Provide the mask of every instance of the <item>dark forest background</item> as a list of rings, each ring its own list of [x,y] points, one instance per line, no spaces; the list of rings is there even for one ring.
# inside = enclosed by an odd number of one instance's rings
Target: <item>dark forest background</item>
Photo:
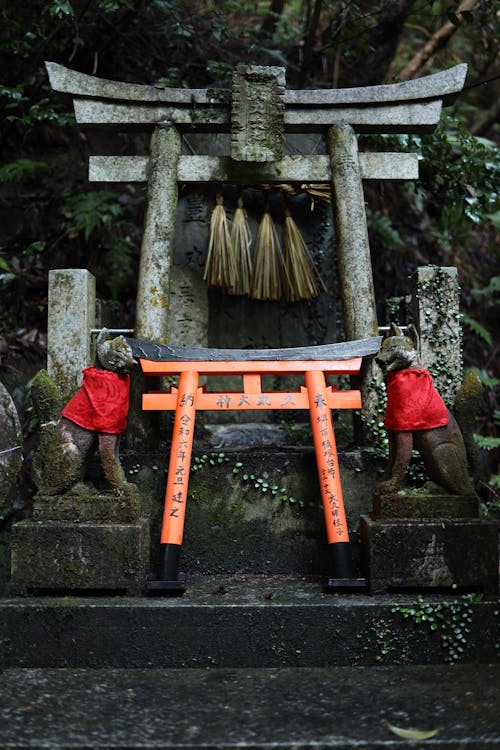
[[[75,125],[70,99],[51,91],[43,61],[54,61],[81,72],[115,80],[179,87],[229,87],[233,68],[238,62],[286,66],[288,88],[352,87],[396,82],[436,72],[465,61],[469,66],[465,89],[454,106],[447,108],[437,132],[423,137],[393,137],[395,148],[417,151],[422,157],[420,180],[415,184],[381,183],[365,187],[377,300],[383,302],[408,292],[409,276],[418,264],[456,265],[461,285],[465,367],[476,369],[486,389],[478,433],[483,448],[495,450],[499,414],[495,391],[499,381],[495,324],[498,316],[500,210],[497,197],[500,82],[499,49],[500,37],[499,4],[493,0],[336,0],[233,2],[142,0],[74,0],[68,1],[4,0],[0,9],[0,311],[0,375],[21,408],[27,435],[34,426],[28,402],[30,378],[44,362],[46,338],[47,275],[50,268],[87,267],[97,278],[99,296],[121,300],[133,325],[133,310],[144,208],[144,191],[132,185],[103,190],[87,181],[88,135]],[[121,145],[124,153],[132,153],[124,135]],[[492,493],[496,479],[489,480]]]

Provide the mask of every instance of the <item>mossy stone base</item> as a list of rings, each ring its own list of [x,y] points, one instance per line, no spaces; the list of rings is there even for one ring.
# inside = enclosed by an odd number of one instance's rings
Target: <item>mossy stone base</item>
[[[139,501],[137,492],[132,491],[119,494],[91,492],[87,487],[84,491],[78,492],[78,484],[71,493],[52,496],[39,495],[34,499],[33,510],[33,519],[37,521],[51,520],[76,522],[99,522],[128,523],[136,521],[139,517]]]
[[[372,516],[375,520],[380,519],[403,520],[407,519],[468,518],[479,518],[479,499],[477,495],[458,496],[443,493],[431,494],[410,490],[389,495],[374,495]]]
[[[139,595],[144,592],[149,563],[149,535],[147,522],[139,519],[133,524],[46,521],[24,521],[13,525],[10,593],[14,596],[43,593],[113,592],[131,595]]]
[[[498,532],[496,523],[479,520],[407,520],[375,520],[365,514],[361,519],[362,550],[370,594],[381,594],[391,590],[428,589],[448,589],[455,585],[463,589],[479,589],[486,593],[496,593],[498,588]]]

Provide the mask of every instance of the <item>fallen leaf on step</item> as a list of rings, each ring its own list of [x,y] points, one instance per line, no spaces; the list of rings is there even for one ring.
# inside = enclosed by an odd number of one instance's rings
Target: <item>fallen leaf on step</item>
[[[422,740],[429,739],[435,736],[438,732],[440,728],[429,730],[407,729],[401,728],[393,725],[386,720],[387,726],[391,732],[400,737],[405,739],[414,740]]]

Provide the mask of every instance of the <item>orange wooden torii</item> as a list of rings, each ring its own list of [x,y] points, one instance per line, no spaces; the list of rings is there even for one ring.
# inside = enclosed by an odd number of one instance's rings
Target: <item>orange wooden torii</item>
[[[160,577],[148,584],[149,591],[182,593],[186,586],[185,576],[179,574],[179,558],[182,544],[196,412],[200,410],[250,410],[309,409],[328,542],[332,555],[332,576],[326,581],[327,588],[361,588],[366,580],[355,577],[343,500],[335,436],[331,409],[361,409],[361,393],[357,390],[338,390],[336,386],[327,386],[325,375],[356,375],[360,369],[363,356],[377,352],[382,338],[375,337],[363,341],[297,349],[265,350],[213,350],[173,347],[128,339],[147,376],[179,376],[178,387],[171,387],[169,391],[144,393],[142,405],[144,410],[174,410],[175,414],[161,534],[162,559]],[[199,376],[239,375],[243,384],[241,391],[209,392],[206,386],[199,387]],[[281,376],[302,375],[306,384],[295,391],[263,391],[261,377],[266,375]]]

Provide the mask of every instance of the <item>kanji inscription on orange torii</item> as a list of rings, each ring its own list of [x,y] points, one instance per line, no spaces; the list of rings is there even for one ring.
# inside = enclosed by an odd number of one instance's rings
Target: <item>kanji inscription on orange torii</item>
[[[360,369],[363,356],[378,351],[381,338],[367,340],[292,350],[219,350],[187,349],[150,344],[129,339],[135,355],[139,357],[145,375],[165,377],[179,376],[178,385],[166,391],[154,391],[143,394],[143,410],[173,410],[175,414],[167,481],[161,537],[164,558],[163,573],[159,580],[151,582],[151,588],[176,590],[184,588],[184,581],[179,579],[178,565],[183,536],[196,411],[309,409],[328,544],[332,551],[335,572],[333,581],[354,585],[354,577],[342,491],[334,428],[331,409],[361,409],[361,393],[357,390],[340,390],[334,385],[327,385],[326,375],[356,375]],[[199,376],[241,376],[242,390],[210,392],[207,385],[199,386]],[[262,385],[262,377],[267,376],[302,376],[305,383],[296,390],[265,391]]]

